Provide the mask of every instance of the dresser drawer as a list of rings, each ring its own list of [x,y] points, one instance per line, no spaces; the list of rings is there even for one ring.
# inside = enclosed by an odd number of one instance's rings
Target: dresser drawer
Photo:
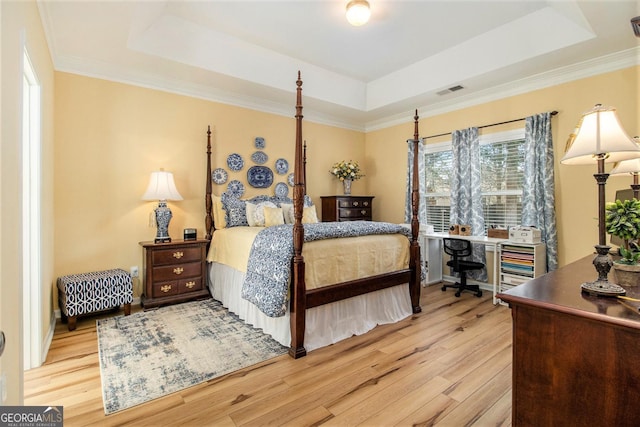
[[[187,262],[199,261],[201,257],[201,251],[200,247],[188,247],[186,248],[176,248],[156,250],[152,252],[152,261],[154,266]]]
[[[345,199],[341,198],[337,200],[339,208],[362,208],[362,207],[370,209],[371,205],[370,200],[364,199],[357,199],[351,198]]]
[[[202,264],[199,262],[195,262],[191,263],[176,264],[168,266],[153,267],[153,282],[162,282],[172,280],[176,280],[184,278],[196,277],[202,275]]]
[[[339,211],[339,216],[341,220],[349,220],[364,219],[371,220],[371,208],[349,209],[345,209],[341,208]]]

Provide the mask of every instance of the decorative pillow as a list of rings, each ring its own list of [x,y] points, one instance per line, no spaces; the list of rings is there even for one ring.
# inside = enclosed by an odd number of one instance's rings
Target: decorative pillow
[[[303,212],[302,223],[304,224],[315,223],[319,223],[318,219],[315,205],[311,205],[313,206],[307,206],[303,207]]]
[[[284,224],[284,218],[282,208],[264,206],[265,226],[268,227],[277,225]]]
[[[303,205],[303,214],[302,223],[315,223],[319,222],[317,216],[315,205],[312,204],[309,197],[305,195],[305,199]],[[284,219],[286,224],[292,224],[295,222],[293,204],[285,203],[281,203],[280,206],[283,210]]]
[[[226,223],[225,212],[223,208],[221,198],[220,196],[212,195],[212,213],[214,224],[215,229],[219,229],[226,228]]]
[[[224,192],[221,197],[222,204],[223,208],[226,212],[225,221],[226,219],[226,227],[244,226],[248,226],[246,214],[246,201],[241,200],[229,193]]]
[[[256,203],[246,202],[246,209],[247,221],[250,226],[254,226],[265,227],[265,219],[264,208],[267,207],[276,208],[277,206],[271,202],[267,201],[254,204]]]
[[[295,222],[294,219],[294,213],[293,204],[287,203],[281,203],[280,205],[281,209],[282,207],[285,224],[292,224]]]

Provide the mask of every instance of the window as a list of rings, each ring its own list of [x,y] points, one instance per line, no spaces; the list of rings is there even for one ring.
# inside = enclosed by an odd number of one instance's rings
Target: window
[[[524,128],[519,130],[480,136],[482,195],[483,211],[486,228],[491,225],[508,226],[520,225],[522,206],[522,193],[524,150]],[[448,231],[450,214],[450,186],[452,166],[451,141],[443,143],[426,145],[425,161],[426,167],[425,178],[427,217],[427,223],[434,226],[435,231]]]

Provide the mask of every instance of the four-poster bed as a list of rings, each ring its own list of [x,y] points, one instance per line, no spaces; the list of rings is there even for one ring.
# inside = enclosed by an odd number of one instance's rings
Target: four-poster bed
[[[298,72],[296,95],[296,125],[293,194],[293,216],[291,225],[267,227],[262,231],[257,227],[234,227],[220,228],[219,200],[214,204],[211,182],[211,130],[207,131],[207,179],[205,200],[206,214],[206,237],[212,241],[208,257],[210,263],[209,284],[213,296],[241,318],[289,347],[289,355],[296,358],[306,355],[307,348],[311,350],[369,330],[379,324],[396,322],[422,310],[419,305],[421,271],[418,238],[418,149],[419,139],[417,110],[414,119],[411,229],[392,224],[368,222],[304,224],[309,200],[306,191],[306,149],[303,145],[302,130],[302,81]],[[247,297],[247,289],[240,290],[238,283],[244,282],[244,287],[254,277],[261,276],[246,259],[259,250],[253,244],[269,230],[279,234],[275,240],[283,241],[282,236],[292,236],[285,244],[292,244],[291,255],[286,266],[289,279],[283,292],[280,313],[276,304],[272,314],[260,305],[266,300],[276,299],[262,294]],[[317,229],[331,228],[336,236],[316,239]],[[372,236],[368,233],[356,234],[354,229],[376,229]],[[324,278],[325,270],[336,270],[329,280]],[[255,200],[264,202],[268,196],[257,196]],[[335,268],[326,268],[332,262]],[[336,256],[332,261],[327,255]],[[250,243],[241,243],[244,238]]]

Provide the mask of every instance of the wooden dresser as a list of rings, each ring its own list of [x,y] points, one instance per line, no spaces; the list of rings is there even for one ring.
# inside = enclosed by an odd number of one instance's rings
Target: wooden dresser
[[[143,261],[144,279],[144,292],[141,298],[141,306],[146,309],[210,296],[206,283],[206,248],[209,240],[194,240],[190,241],[177,240],[167,243],[139,242],[144,251]]]
[[[513,321],[513,357],[512,426],[640,426],[640,356],[640,302],[627,301],[582,294],[580,287],[581,283],[595,280],[598,276],[592,263],[594,255],[590,255],[576,262],[497,295],[511,306]],[[626,288],[628,297],[640,298],[640,286]],[[613,270],[609,275],[609,280],[615,281]]]
[[[341,196],[321,196],[322,206],[322,222],[335,221],[339,221],[372,220],[372,200],[375,196],[356,196],[345,195]]]

